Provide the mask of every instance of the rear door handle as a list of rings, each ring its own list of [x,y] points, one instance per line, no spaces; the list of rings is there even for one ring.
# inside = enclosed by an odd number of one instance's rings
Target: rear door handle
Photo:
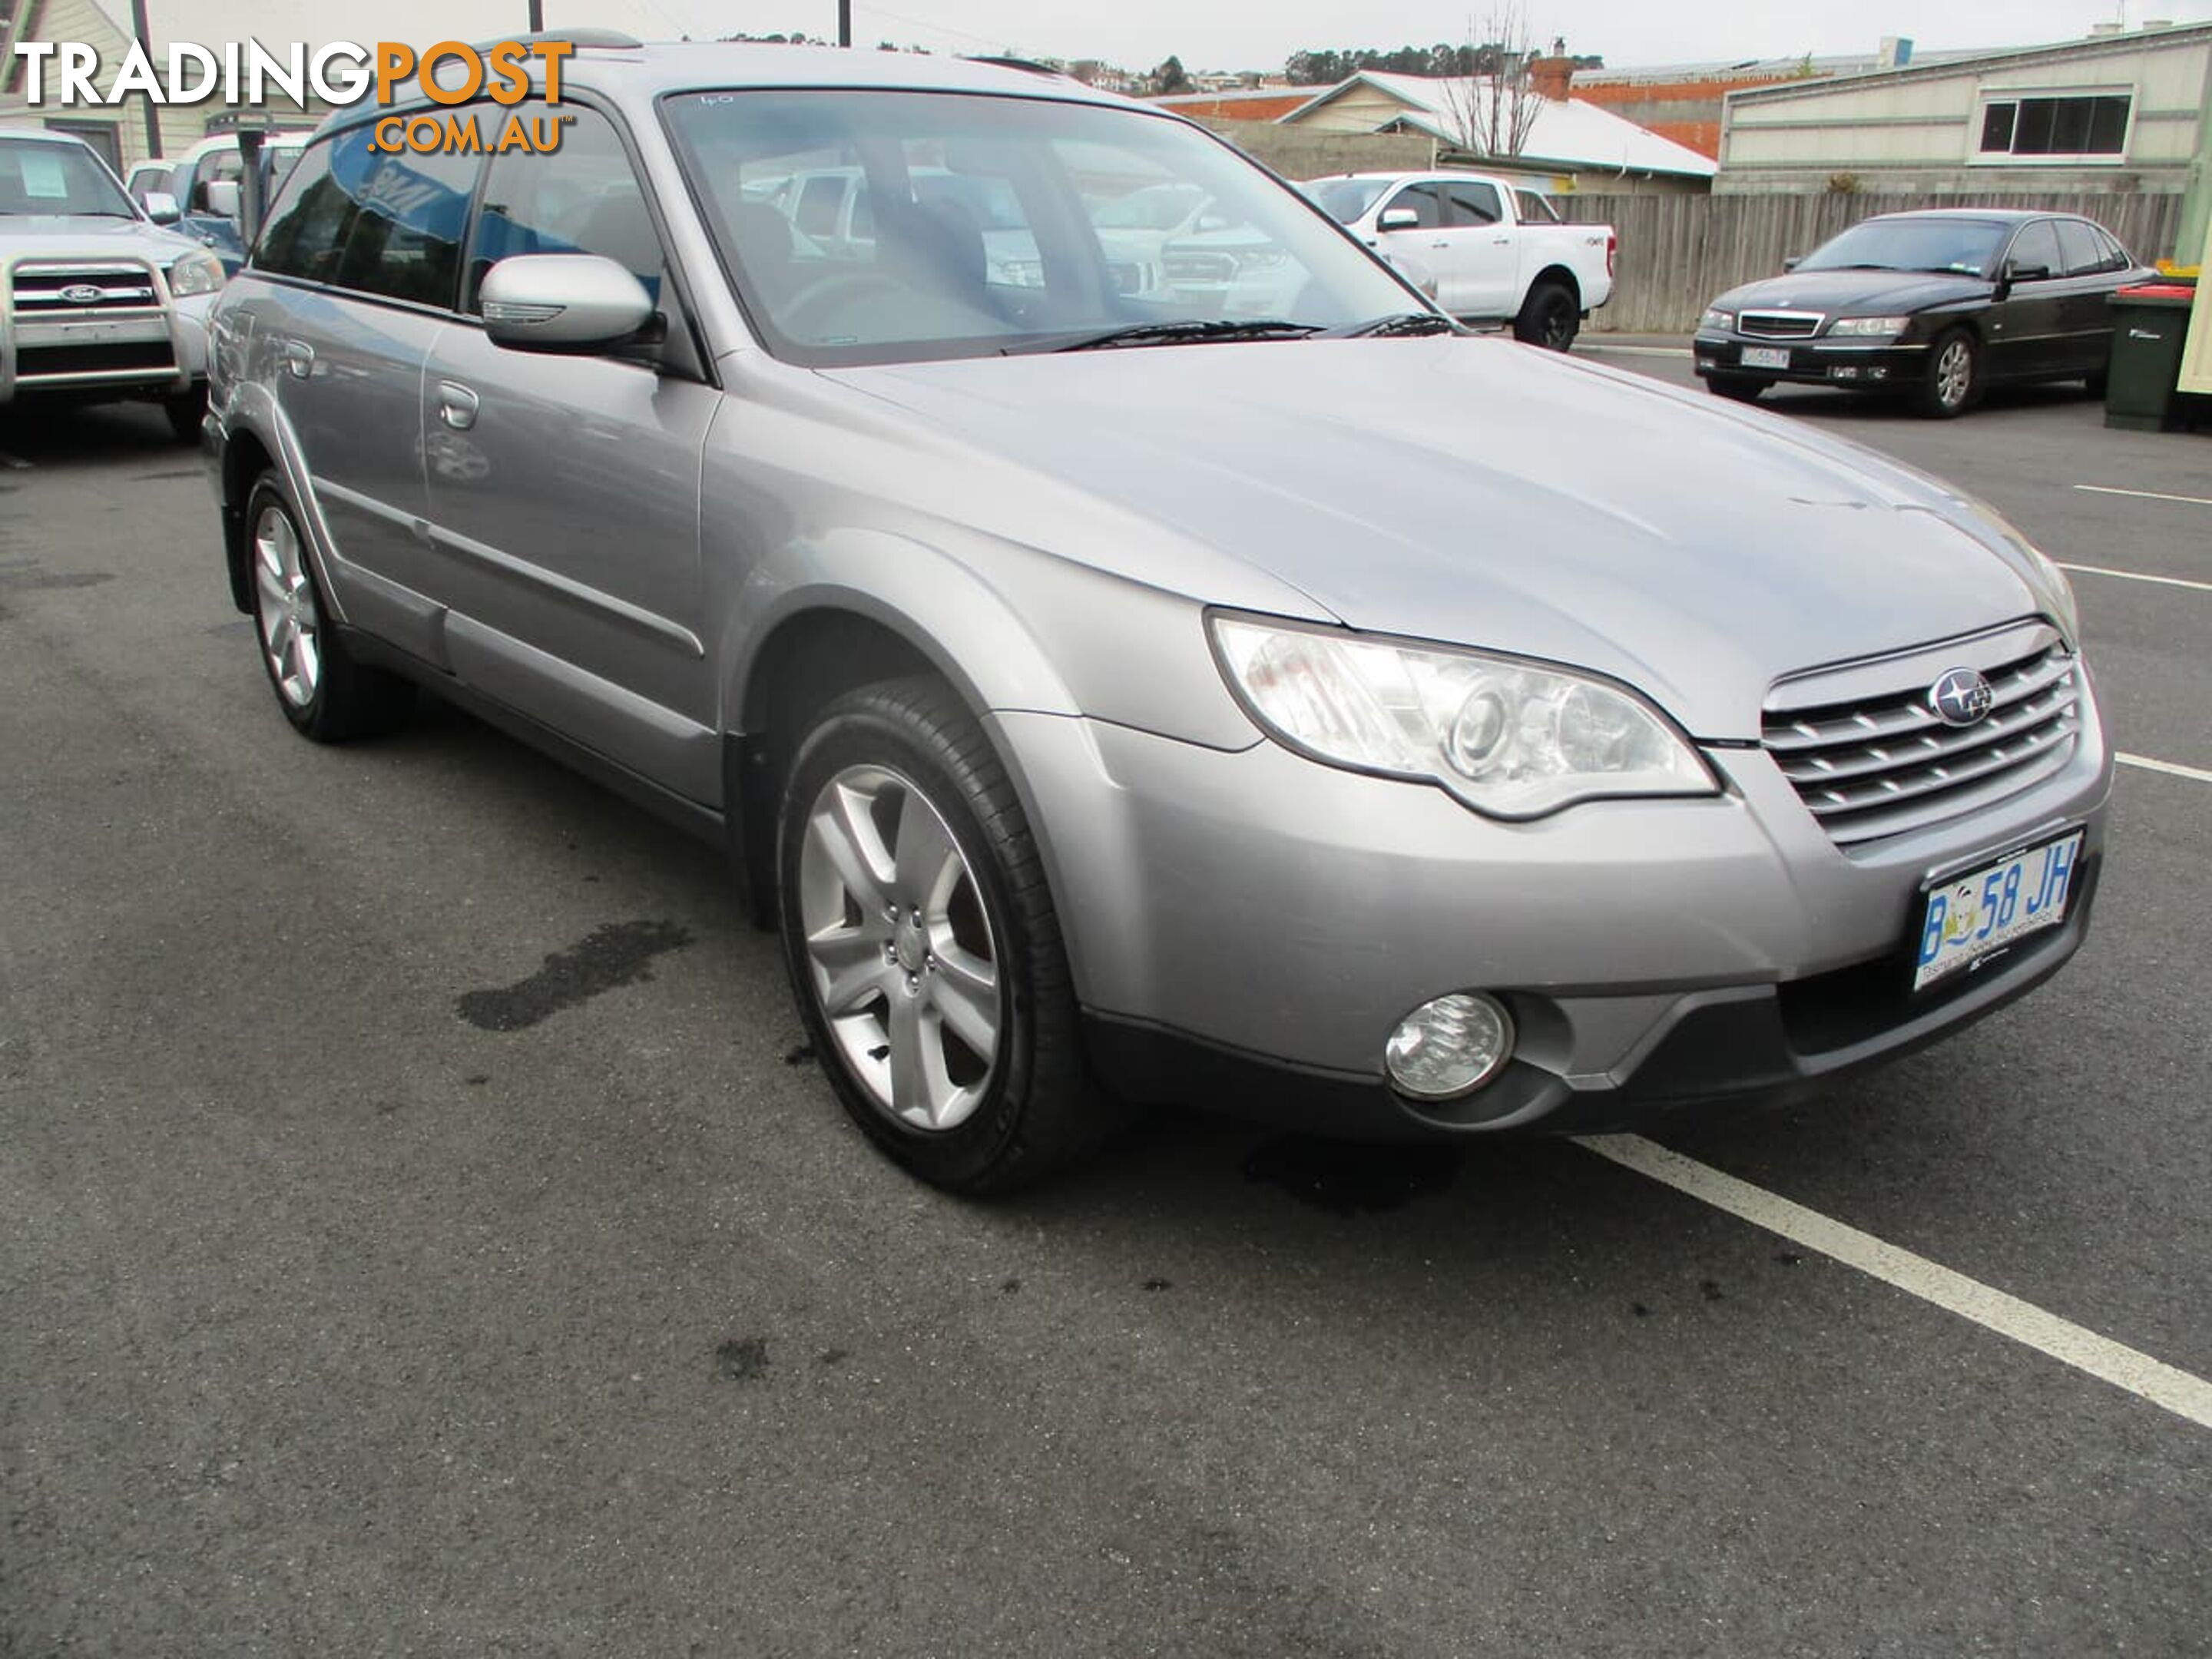
[[[441,381],[436,388],[440,418],[450,429],[466,432],[475,425],[480,410],[480,400],[477,394],[466,386],[453,381]]]
[[[1437,240],[1431,243],[1432,250],[1447,250],[1452,246],[1449,240]]]
[[[294,378],[304,380],[311,376],[315,360],[315,353],[312,346],[299,341],[287,341],[283,348],[286,370]]]

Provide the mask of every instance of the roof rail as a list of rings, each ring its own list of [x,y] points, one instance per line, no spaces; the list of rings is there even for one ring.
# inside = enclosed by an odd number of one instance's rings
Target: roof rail
[[[582,27],[574,29],[549,30],[500,36],[495,40],[472,43],[479,52],[511,40],[526,44],[538,42],[568,42],[580,48],[617,50],[641,50],[643,42],[621,31],[599,27]]]
[[[1017,57],[1000,55],[974,55],[966,57],[962,61],[1000,67],[1050,77],[1062,77],[1065,72],[1046,64]]]

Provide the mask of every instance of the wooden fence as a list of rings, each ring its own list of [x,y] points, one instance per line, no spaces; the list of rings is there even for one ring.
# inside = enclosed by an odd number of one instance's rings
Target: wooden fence
[[[2002,206],[2078,213],[2103,224],[2146,262],[2170,252],[2179,228],[2183,198],[2160,194],[1929,196],[1862,193],[1682,196],[1570,194],[1555,198],[1563,213],[1576,222],[1613,223],[1620,241],[1614,298],[1591,318],[1591,328],[1614,331],[1687,334],[1713,297],[1735,285],[1781,271],[1784,258],[1803,253],[1849,225],[1877,213],[1929,207]]]

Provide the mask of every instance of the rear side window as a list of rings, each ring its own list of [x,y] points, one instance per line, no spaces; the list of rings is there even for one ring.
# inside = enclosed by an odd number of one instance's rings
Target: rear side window
[[[478,161],[471,156],[380,153],[373,149],[373,129],[363,125],[310,149],[294,169],[273,210],[254,262],[258,269],[338,286],[368,295],[444,307],[454,304]]]
[[[334,278],[337,254],[351,228],[356,206],[331,174],[331,144],[324,142],[307,149],[292,171],[270,211],[254,256],[255,269],[319,283]]]
[[[1502,204],[1497,187],[1486,183],[1459,181],[1446,187],[1454,209],[1453,224],[1459,226],[1487,226],[1498,224],[1502,217]]]

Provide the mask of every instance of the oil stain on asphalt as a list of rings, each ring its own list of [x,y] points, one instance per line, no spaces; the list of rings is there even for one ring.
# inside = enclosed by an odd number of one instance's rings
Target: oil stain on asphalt
[[[653,958],[691,944],[693,935],[672,921],[638,921],[602,925],[569,950],[547,954],[537,973],[508,987],[468,991],[456,1000],[457,1012],[465,1022],[487,1031],[510,1032],[523,1030],[606,992],[651,980]]]
[[[757,1336],[726,1340],[717,1347],[715,1356],[719,1372],[727,1380],[741,1382],[752,1382],[764,1379],[769,1369],[769,1358],[765,1340]]]

